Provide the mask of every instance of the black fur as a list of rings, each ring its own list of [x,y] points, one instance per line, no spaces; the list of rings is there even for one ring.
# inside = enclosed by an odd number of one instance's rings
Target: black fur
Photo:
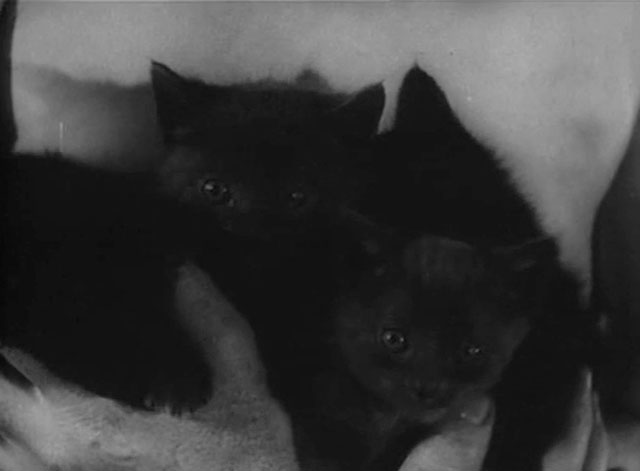
[[[0,69],[2,104],[1,114],[2,134],[0,220],[2,231],[0,250],[2,273],[0,284],[0,343],[14,346],[33,354],[56,374],[95,393],[143,408],[147,400],[179,409],[202,404],[210,396],[211,374],[200,352],[180,326],[173,299],[177,266],[189,256],[195,244],[189,234],[199,234],[205,229],[201,223],[190,233],[188,212],[171,201],[154,193],[147,178],[98,170],[73,162],[58,154],[30,155],[13,153],[16,138],[11,97],[11,41],[15,19],[15,0],[3,3],[1,17]]]
[[[160,403],[194,406],[205,400],[210,392],[210,374],[201,354],[180,327],[173,301],[176,270],[191,251],[188,233],[189,218],[184,209],[146,192],[144,179],[99,171],[63,160],[60,156],[13,155],[2,159],[2,281],[3,343],[24,349],[43,361],[57,374],[96,393],[142,407],[147,396]]]
[[[189,203],[208,209],[212,217],[231,233],[241,237],[300,239],[326,225],[327,218],[336,220],[345,209],[356,207],[371,176],[368,167],[371,156],[371,138],[376,132],[384,102],[384,91],[380,85],[371,86],[351,96],[308,89],[306,74],[302,74],[304,86],[269,81],[229,86],[206,84],[198,80],[184,78],[162,65],[154,62],[152,73],[160,126],[170,155],[160,169],[160,178],[168,192]]]
[[[249,320],[257,335],[257,342],[267,366],[270,385],[276,396],[283,401],[295,400],[297,379],[292,372],[301,358],[323,337],[316,319],[325,313],[340,289],[338,267],[348,269],[345,261],[356,241],[349,226],[347,213],[356,203],[370,174],[362,171],[362,161],[369,157],[371,138],[375,133],[384,102],[384,92],[381,86],[369,87],[351,96],[315,89],[322,81],[307,71],[293,84],[270,81],[228,86],[206,84],[198,80],[183,78],[162,64],[153,63],[152,80],[157,102],[158,118],[169,154],[159,173],[165,189],[172,195],[193,208],[199,208],[228,235],[225,256],[234,259],[236,268],[220,274],[216,279],[223,291]],[[200,260],[211,270],[220,265],[218,258],[205,252]],[[214,192],[207,191],[207,185],[213,185]],[[313,361],[327,362],[316,357]]]
[[[372,187],[367,207],[361,210],[373,220],[416,233],[429,233],[483,245],[513,245],[543,235],[533,210],[520,193],[491,151],[467,131],[453,112],[444,93],[432,77],[415,66],[406,75],[399,92],[395,122],[392,130],[380,136],[377,148],[377,173],[382,176],[378,186]]]
[[[309,382],[308,389],[301,394],[293,418],[296,439],[304,464],[327,460],[338,469],[396,470],[414,445],[436,431],[441,422],[455,417],[469,400],[490,392],[499,382],[530,326],[543,318],[547,300],[540,296],[549,264],[555,259],[555,250],[546,250],[547,240],[505,251],[474,248],[462,242],[427,236],[404,242],[394,236],[382,243],[355,281],[335,303],[328,321],[331,326],[322,355],[333,360],[324,364],[325,369],[311,374],[301,368],[296,377]],[[402,333],[407,343],[406,351],[390,352],[379,336],[390,329]],[[348,447],[336,447],[339,441],[353,443]]]
[[[169,197],[159,196],[146,178],[98,171],[51,156],[11,155],[15,139],[14,116],[3,120],[3,172],[6,194],[2,225],[10,228],[3,239],[3,342],[20,346],[46,360],[53,371],[94,391],[140,406],[148,395],[176,404],[196,405],[209,396],[210,377],[201,357],[177,325],[172,300],[176,266],[188,257],[198,260],[252,324],[269,371],[269,382],[276,395],[293,411],[297,445],[320,461],[348,442],[350,453],[336,457],[337,469],[395,469],[415,442],[432,428],[408,419],[405,408],[373,392],[367,379],[359,378],[349,356],[329,340],[337,335],[333,320],[348,321],[353,303],[372,309],[368,278],[378,273],[353,226],[352,211],[362,211],[375,222],[414,236],[431,233],[489,246],[516,243],[542,234],[533,214],[491,155],[458,121],[436,83],[417,67],[410,71],[401,88],[395,129],[373,141],[385,97],[381,85],[370,87],[351,97],[318,90],[318,80],[306,73],[294,87],[272,82],[235,86],[217,86],[185,79],[158,63],[151,66],[159,121],[170,155],[159,174]],[[548,316],[536,316],[537,325],[496,393],[500,406],[494,451],[488,463],[496,469],[514,469],[511,450],[538,456],[548,438],[548,415],[557,406],[555,380],[565,383],[583,357],[583,343],[566,342],[573,335],[566,325],[578,325],[573,294],[560,273],[547,279],[561,281],[555,291],[528,281],[506,290],[505,303],[526,286],[526,300],[548,307]],[[462,301],[472,267],[449,264],[437,258],[428,269],[444,269],[433,309]],[[10,34],[3,28],[2,93],[9,97]],[[411,303],[426,294],[412,282],[401,278],[400,288]],[[401,265],[405,255],[405,237],[391,252],[391,265]],[[440,340],[444,350],[452,348],[465,329],[459,328]],[[15,2],[4,3],[1,23],[12,25]],[[426,315],[423,320],[442,327],[446,316]],[[530,426],[532,434],[512,434],[514,424]],[[375,284],[374,294],[383,294],[398,285]],[[319,412],[327,419],[318,423],[309,413]],[[227,186],[220,195],[220,179]],[[564,308],[571,314],[556,316]]]
[[[524,241],[546,236],[536,220],[535,210],[527,203],[491,151],[466,130],[455,115],[442,91],[434,79],[416,67],[409,71],[400,89],[396,121],[394,129],[380,137],[377,164],[386,170],[386,176],[373,191],[363,212],[372,219],[415,234],[431,233],[490,247],[519,244]],[[562,268],[557,256],[549,256],[532,278],[524,277],[520,283],[530,302],[540,306],[540,315],[533,320],[530,332],[494,391],[497,404],[497,421],[486,465],[491,470],[538,470],[544,452],[561,431],[581,368],[597,364],[602,352],[596,326],[596,314],[580,307],[578,282]]]
[[[513,469],[515,455],[526,452],[533,470],[554,430],[558,430],[575,376],[586,360],[589,319],[578,309],[576,285],[559,266],[553,242],[543,241],[517,251],[521,256],[514,260],[512,251],[495,249],[543,236],[533,213],[489,151],[462,127],[435,81],[415,67],[402,84],[394,130],[371,140],[381,109],[379,87],[370,87],[342,105],[346,97],[271,82],[233,86],[210,85],[180,76],[156,63],[152,73],[161,124],[170,155],[160,174],[166,188],[179,199],[210,214],[237,245],[236,263],[248,267],[238,279],[223,273],[219,284],[250,320],[268,370],[270,387],[292,415],[296,442],[303,466],[327,465],[329,469],[393,469],[431,425],[397,418],[404,415],[400,406],[382,406],[368,384],[356,380],[360,368],[351,368],[349,355],[328,339],[338,337],[341,329],[331,322],[365,322],[352,302],[354,296],[372,300],[399,287],[411,305],[432,291],[415,288],[409,281],[368,283],[381,267],[369,265],[386,249],[366,234],[387,226],[391,247],[388,264],[401,264],[412,241],[428,233],[469,242],[490,260],[507,260],[520,275],[494,275],[492,269],[479,276],[473,263],[459,265],[454,247],[416,253],[439,254],[422,261],[421,269],[440,273],[428,282],[436,297],[422,303],[430,332],[447,326],[449,307],[460,317],[468,310],[455,304],[471,299],[468,312],[481,308],[483,295],[501,302],[501,312],[531,321],[533,331],[495,391],[499,404],[496,438],[488,461],[495,469]],[[466,328],[461,326],[431,341],[438,351],[454,350]],[[511,325],[509,317],[487,314],[496,324],[493,333],[502,340],[518,337],[513,330],[496,327]],[[291,212],[287,197],[299,190],[308,204]],[[467,283],[476,276],[483,281],[469,293]],[[519,413],[527,417],[530,427],[523,432]],[[535,411],[553,412],[554,420]],[[528,404],[539,404],[538,410],[527,409]],[[499,373],[483,387],[499,380]],[[517,308],[508,305],[515,297]]]

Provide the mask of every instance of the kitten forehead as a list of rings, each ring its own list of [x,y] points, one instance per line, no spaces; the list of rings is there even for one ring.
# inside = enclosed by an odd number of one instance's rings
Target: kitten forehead
[[[211,106],[214,112],[207,110],[208,116],[216,116],[216,121],[222,125],[237,122],[245,124],[249,122],[256,122],[266,124],[275,120],[281,123],[294,123],[302,121],[309,121],[324,115],[344,101],[344,97],[304,90],[271,89],[247,90],[234,86],[228,88],[226,93],[221,97],[212,100]]]
[[[417,277],[424,283],[452,283],[456,284],[469,282],[477,278],[484,270],[482,260],[477,251],[466,243],[445,238],[429,237],[423,237],[409,244],[404,253],[404,267],[410,277]]]

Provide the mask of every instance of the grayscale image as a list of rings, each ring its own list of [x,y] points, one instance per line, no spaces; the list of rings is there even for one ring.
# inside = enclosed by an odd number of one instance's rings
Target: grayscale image
[[[640,2],[398,1],[182,1],[0,0],[0,471],[640,471]]]

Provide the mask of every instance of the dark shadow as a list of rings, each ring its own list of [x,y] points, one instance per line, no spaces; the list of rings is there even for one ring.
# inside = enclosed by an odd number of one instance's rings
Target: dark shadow
[[[606,314],[610,356],[605,363],[603,370],[608,400],[640,416],[640,118],[639,114],[626,152],[620,167],[598,211],[594,231],[593,251],[594,279],[593,301],[595,307]]]

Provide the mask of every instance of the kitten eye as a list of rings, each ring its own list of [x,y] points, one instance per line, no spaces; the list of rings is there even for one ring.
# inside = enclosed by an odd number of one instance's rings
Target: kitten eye
[[[225,204],[231,206],[233,203],[232,193],[227,185],[215,179],[207,179],[201,184],[200,191],[213,203],[219,205]]]
[[[484,352],[483,348],[477,344],[469,342],[467,342],[462,345],[460,352],[460,355],[463,360],[468,361],[472,360],[476,360],[482,357]]]
[[[381,340],[384,346],[393,353],[401,353],[407,350],[409,345],[405,335],[401,331],[394,329],[385,329],[381,334]]]
[[[304,192],[300,191],[294,191],[288,194],[288,202],[290,207],[294,209],[301,209],[306,205],[308,201],[308,197]]]

